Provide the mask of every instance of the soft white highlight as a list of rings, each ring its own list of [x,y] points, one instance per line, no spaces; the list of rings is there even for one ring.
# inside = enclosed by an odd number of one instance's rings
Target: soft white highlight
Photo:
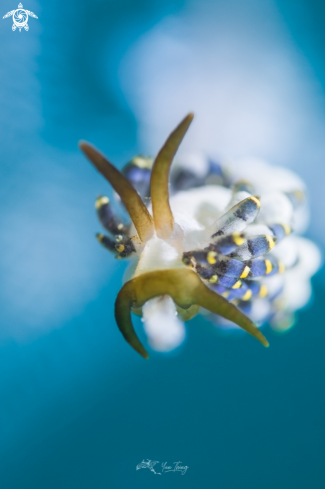
[[[172,350],[179,346],[185,339],[185,328],[183,322],[178,319],[175,305],[172,299],[167,296],[162,296],[148,301],[143,307],[143,314],[144,328],[148,338],[149,345],[154,349],[158,351],[167,352]]]

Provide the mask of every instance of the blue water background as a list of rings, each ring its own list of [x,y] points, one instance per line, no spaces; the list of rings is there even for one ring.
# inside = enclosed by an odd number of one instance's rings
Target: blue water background
[[[0,42],[1,238],[0,419],[0,487],[6,489],[95,489],[141,487],[200,487],[224,489],[324,488],[325,426],[323,288],[322,271],[313,279],[314,297],[311,305],[299,313],[297,326],[282,337],[268,331],[271,347],[267,350],[248,336],[231,338],[218,335],[202,318],[189,322],[187,343],[177,353],[165,356],[151,352],[150,361],[144,361],[122,339],[113,319],[113,306],[125,266],[101,250],[93,235],[99,230],[94,211],[94,200],[98,194],[112,192],[77,149],[78,139],[88,139],[101,148],[119,167],[141,149],[138,144],[136,119],[119,85],[119,64],[129,47],[168,14],[182,15],[186,0],[32,1],[24,6],[38,15],[39,19],[30,19],[30,32],[11,31],[11,19],[0,20]],[[325,60],[324,7],[320,1],[280,1],[277,7],[297,48],[308,60],[321,87],[325,92]],[[182,463],[190,467],[185,475],[169,473],[160,476],[134,467],[144,459]],[[324,195],[313,195],[313,208],[324,208]],[[12,0],[1,1],[2,15],[16,7]],[[315,180],[324,180],[325,170],[320,161]],[[322,247],[321,234],[313,233],[311,237]],[[313,222],[311,229],[324,226],[323,222]]]

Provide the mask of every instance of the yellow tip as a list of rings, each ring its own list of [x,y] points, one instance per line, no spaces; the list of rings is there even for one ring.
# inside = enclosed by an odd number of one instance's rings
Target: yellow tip
[[[240,274],[240,278],[246,278],[248,275],[250,271],[250,267],[246,266],[245,267],[241,275]]]
[[[301,190],[296,190],[293,192],[294,196],[298,199],[297,200],[303,201],[305,199],[305,195],[303,191]]]
[[[271,272],[273,268],[272,263],[268,260],[266,258],[265,262],[266,270],[266,274],[272,273]]]
[[[282,261],[279,260],[278,263],[279,268],[278,273],[280,274],[284,273],[285,269],[285,266]]]
[[[98,210],[104,205],[109,203],[109,198],[104,196],[99,196],[101,197],[98,197],[95,203],[95,208]]]
[[[250,199],[256,204],[259,209],[261,205],[260,203],[260,199],[259,196],[251,196]]]
[[[121,244],[119,245],[115,245],[116,250],[119,252],[123,252],[125,248],[125,246]]]
[[[282,224],[282,226],[284,230],[286,235],[289,235],[291,233],[291,229],[289,225],[285,224]]]
[[[276,238],[272,236],[268,235],[265,236],[269,246],[270,251],[275,245],[276,243]]]
[[[217,275],[213,275],[209,280],[210,283],[216,283],[218,279],[218,276]]]
[[[135,156],[132,160],[132,164],[133,164],[139,168],[143,169],[147,169],[151,170],[153,165],[153,159],[146,157],[145,157],[138,155],[139,156]]]
[[[240,281],[239,279],[232,287],[233,289],[237,289],[241,287],[242,283],[241,279]]]
[[[266,297],[266,296],[268,292],[268,289],[267,288],[264,284],[262,285],[261,286],[259,294],[259,297],[263,298]]]
[[[252,296],[252,292],[249,288],[244,295],[241,299],[241,300],[246,301],[248,301]]]
[[[216,252],[211,251],[209,252],[208,252],[207,256],[207,260],[209,264],[215,264],[217,260],[216,260],[215,256],[216,258]]]
[[[234,233],[233,235],[233,239],[234,243],[238,246],[242,245],[244,242],[244,238],[237,233]]]

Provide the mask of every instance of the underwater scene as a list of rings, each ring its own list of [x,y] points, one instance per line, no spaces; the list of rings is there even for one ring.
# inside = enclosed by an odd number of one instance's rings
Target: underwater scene
[[[325,420],[323,325],[325,228],[323,223],[325,166],[325,10],[320,1],[232,0],[88,0],[57,2],[3,0],[1,17],[0,86],[1,191],[0,452],[0,487],[6,489],[83,489],[176,487],[229,489],[324,488]]]

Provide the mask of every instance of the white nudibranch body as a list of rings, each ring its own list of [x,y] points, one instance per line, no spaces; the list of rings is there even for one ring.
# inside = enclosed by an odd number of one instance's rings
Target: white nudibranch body
[[[201,154],[184,155],[175,162],[169,179],[170,166],[177,149],[192,119],[189,114],[170,136],[155,160],[139,156],[130,161],[120,173],[99,153],[86,143],[80,144],[83,150],[96,167],[109,181],[120,197],[133,221],[129,227],[118,218],[107,198],[101,197],[95,202],[100,222],[113,237],[98,234],[99,241],[119,258],[130,257],[131,263],[116,302],[115,314],[118,325],[126,340],[143,356],[148,356],[132,328],[130,310],[141,315],[149,345],[157,351],[169,351],[180,345],[186,336],[183,320],[192,319],[200,310],[215,326],[228,329],[242,328],[267,346],[267,342],[258,328],[268,322],[276,331],[287,331],[295,322],[294,312],[307,304],[311,295],[310,277],[319,269],[321,260],[318,248],[309,240],[297,235],[306,229],[308,218],[304,185],[299,177],[287,169],[271,166],[259,160],[244,160],[228,163],[226,168]]]
[[[196,188],[179,192],[170,198],[170,205],[174,218],[174,229],[172,234],[168,239],[159,238],[156,233],[143,245],[135,244],[136,251],[132,257],[137,263],[133,277],[137,276],[143,273],[157,270],[173,268],[182,268],[186,267],[183,262],[183,253],[195,249],[202,249],[210,244],[212,231],[209,230],[213,224],[222,214],[230,200],[232,194],[231,190],[220,186],[207,186],[203,188]],[[132,226],[130,232],[136,234],[135,226]],[[152,213],[150,204],[147,209]]]

